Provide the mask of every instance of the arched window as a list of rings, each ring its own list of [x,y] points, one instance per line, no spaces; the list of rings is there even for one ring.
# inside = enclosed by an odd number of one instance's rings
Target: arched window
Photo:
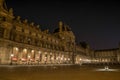
[[[4,27],[3,29],[0,25],[0,38],[2,38],[4,34]]]

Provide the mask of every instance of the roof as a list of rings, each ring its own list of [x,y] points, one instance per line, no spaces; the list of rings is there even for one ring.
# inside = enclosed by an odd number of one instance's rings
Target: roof
[[[62,29],[62,31],[71,31],[71,28],[63,26]],[[59,27],[55,29],[53,33],[56,33],[60,31],[60,28]]]
[[[114,48],[110,49],[107,49],[95,50],[96,52],[99,51],[110,51],[119,50],[119,48]]]

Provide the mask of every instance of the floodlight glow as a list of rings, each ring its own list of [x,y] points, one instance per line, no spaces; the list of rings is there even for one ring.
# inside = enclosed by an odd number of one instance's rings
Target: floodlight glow
[[[40,54],[41,52],[42,51],[37,52]]]
[[[106,66],[102,69],[97,69],[94,71],[120,71],[117,69],[111,69],[107,66]]]
[[[34,53],[34,50],[32,50],[32,53]]]
[[[65,57],[65,62],[67,60]]]
[[[52,55],[52,53],[49,54]]]
[[[47,54],[47,52],[44,53]]]
[[[40,58],[38,57],[37,57],[38,59]]]
[[[26,53],[27,51],[27,49],[22,50]]]
[[[63,58],[60,59],[63,60]]]
[[[70,58],[67,59],[70,60]]]
[[[18,48],[16,46],[15,50],[18,51]]]
[[[30,56],[27,57],[30,58]]]
[[[79,60],[81,61],[83,59],[80,58]]]
[[[15,54],[11,54],[11,57],[15,56],[13,55]]]
[[[51,59],[54,60],[53,56]]]

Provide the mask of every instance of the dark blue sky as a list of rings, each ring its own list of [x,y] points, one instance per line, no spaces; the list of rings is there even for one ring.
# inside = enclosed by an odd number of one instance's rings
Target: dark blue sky
[[[120,9],[119,2],[113,1],[109,1],[105,2],[97,0],[97,1],[98,2],[89,0],[89,1],[82,0],[78,2],[79,1],[64,1],[66,0],[53,1],[49,0],[51,1],[43,0],[45,1],[37,0],[6,0],[6,1],[8,8],[12,7],[14,10],[15,17],[16,16],[21,16],[23,20],[24,19],[27,18],[30,22],[32,21],[36,23],[36,24],[40,24],[42,29],[46,29],[49,28],[51,32],[56,28],[58,27],[58,22],[61,20],[65,23],[69,25],[74,33],[76,37],[76,41],[78,42],[81,41],[85,41],[90,44],[91,48],[98,49],[110,48],[114,48],[118,47],[118,44],[120,40]]]

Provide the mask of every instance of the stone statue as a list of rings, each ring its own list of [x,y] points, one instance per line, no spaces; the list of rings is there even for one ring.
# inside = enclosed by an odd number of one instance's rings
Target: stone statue
[[[49,33],[49,29],[45,29],[47,30],[44,30],[44,33],[48,34]]]
[[[20,24],[21,22],[20,18],[22,17],[18,16],[17,17],[16,19]]]
[[[36,29],[39,29],[41,31],[40,25],[35,26],[38,28]]]
[[[26,19],[22,22],[26,24],[27,24],[28,20]]]
[[[37,25],[37,28],[40,28],[40,25]]]
[[[34,22],[30,22],[32,23],[29,25],[34,26]]]
[[[9,14],[12,15],[13,15],[13,9],[11,7],[9,10]]]
[[[21,17],[19,16],[17,16],[16,20],[19,21]]]
[[[49,33],[49,29],[47,29],[46,31],[47,35]]]
[[[59,23],[59,32],[62,32],[62,28],[63,24],[61,20]]]

